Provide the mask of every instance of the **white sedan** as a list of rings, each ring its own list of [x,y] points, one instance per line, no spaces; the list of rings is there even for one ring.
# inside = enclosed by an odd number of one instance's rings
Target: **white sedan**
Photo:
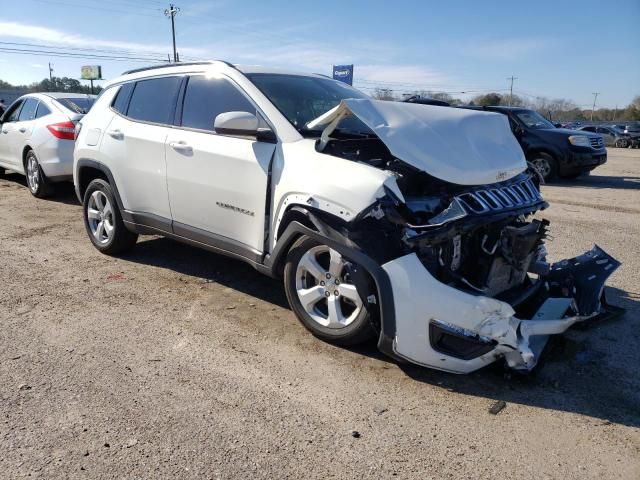
[[[26,175],[29,188],[33,195],[40,198],[45,197],[50,191],[51,183],[72,180],[73,154],[76,124],[87,112],[95,100],[95,96],[75,93],[61,93],[47,92],[29,94],[18,98],[7,110],[0,120],[0,174],[4,173],[4,169],[10,170]]]

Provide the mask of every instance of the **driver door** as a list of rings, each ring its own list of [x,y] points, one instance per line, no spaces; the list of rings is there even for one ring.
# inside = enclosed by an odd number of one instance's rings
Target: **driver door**
[[[208,78],[199,74],[189,78],[183,94],[182,111],[177,113],[176,127],[170,131],[165,144],[167,168],[167,181],[174,233],[207,244],[211,244],[242,255],[257,255],[264,250],[265,210],[269,168],[276,144],[258,141],[254,138],[217,134],[213,129],[216,116],[224,112],[241,111],[257,114],[257,108],[240,89],[227,77]]]

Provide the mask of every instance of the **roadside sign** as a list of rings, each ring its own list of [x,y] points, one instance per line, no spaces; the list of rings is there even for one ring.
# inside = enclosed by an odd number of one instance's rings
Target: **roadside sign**
[[[351,85],[353,84],[353,79],[354,65],[353,64],[349,65],[333,65],[333,78],[348,84]]]
[[[101,66],[95,65],[90,66],[81,66],[81,78],[84,80],[99,80],[102,78],[101,71]]]

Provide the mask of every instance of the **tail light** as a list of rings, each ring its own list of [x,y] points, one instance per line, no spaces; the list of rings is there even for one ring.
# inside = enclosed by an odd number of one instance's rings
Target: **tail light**
[[[81,122],[77,122],[75,125],[74,140],[77,140],[78,136],[79,137],[81,129],[82,129],[82,124]]]
[[[70,121],[65,122],[57,123],[48,125],[47,124],[47,128],[56,138],[70,140],[74,140],[75,136],[76,128],[74,123]]]

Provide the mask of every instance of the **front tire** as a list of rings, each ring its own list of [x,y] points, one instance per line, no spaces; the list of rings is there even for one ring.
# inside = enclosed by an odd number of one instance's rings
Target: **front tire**
[[[546,153],[540,152],[542,153],[536,153],[534,157],[530,162],[536,169],[541,175],[545,182],[550,181],[556,178],[558,174],[558,166],[556,160],[550,155]]]
[[[132,248],[137,241],[138,235],[128,230],[125,226],[111,187],[109,183],[101,179],[95,179],[88,186],[83,197],[83,214],[85,227],[90,239],[95,247],[104,254],[113,255],[123,252]]]
[[[25,167],[27,182],[31,194],[37,198],[44,198],[51,193],[51,186],[40,165],[34,150],[28,150],[25,160]]]
[[[330,343],[343,346],[359,344],[373,338],[375,332],[366,304],[361,298],[349,274],[350,267],[355,264],[335,250],[303,235],[290,249],[284,269],[284,280],[286,296],[293,311],[304,326],[315,336]]]

